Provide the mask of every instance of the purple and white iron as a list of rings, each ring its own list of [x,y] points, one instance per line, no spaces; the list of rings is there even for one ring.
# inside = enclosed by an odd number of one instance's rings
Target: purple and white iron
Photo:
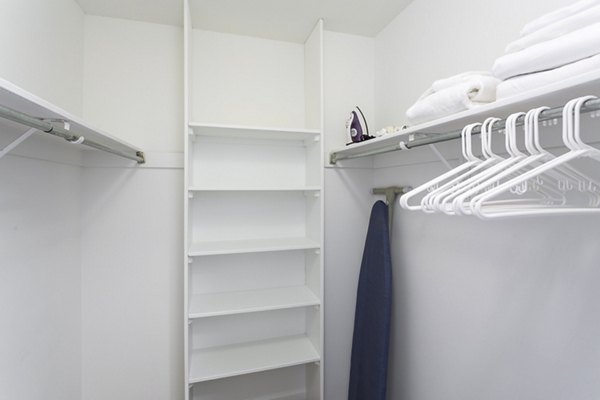
[[[351,113],[349,118],[346,122],[346,129],[347,133],[350,143],[354,143],[363,141],[373,138],[369,136],[368,127],[365,117],[360,108],[357,105]]]

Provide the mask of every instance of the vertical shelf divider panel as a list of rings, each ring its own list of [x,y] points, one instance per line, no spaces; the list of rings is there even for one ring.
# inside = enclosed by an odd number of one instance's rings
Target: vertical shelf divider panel
[[[291,43],[200,30],[202,3],[198,0],[184,0],[184,113],[185,125],[184,242],[185,400],[221,399],[236,400],[255,398],[322,400],[323,396],[323,224],[323,24],[320,19],[304,43]]]
[[[184,209],[184,219],[183,224],[184,228],[183,253],[183,271],[184,281],[182,290],[184,307],[183,314],[184,328],[183,326],[184,338],[184,380],[185,384],[184,393],[184,400],[189,400],[192,389],[189,382],[190,360],[190,355],[189,350],[190,346],[189,337],[190,325],[188,324],[190,287],[188,253],[188,245],[190,239],[189,224],[189,211],[188,184],[192,179],[190,165],[190,128],[189,128],[191,100],[190,95],[190,73],[191,67],[190,63],[191,43],[192,36],[191,34],[192,24],[190,11],[189,0],[183,0],[183,19],[184,25],[183,56],[184,82],[183,89],[184,95],[183,104],[184,108],[183,123],[184,130],[183,134],[184,142],[184,185],[183,189]]]

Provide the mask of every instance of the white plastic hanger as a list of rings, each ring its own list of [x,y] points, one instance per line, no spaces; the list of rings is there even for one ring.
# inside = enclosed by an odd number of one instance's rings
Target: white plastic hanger
[[[600,162],[600,151],[584,143],[580,136],[580,110],[585,102],[595,96],[586,96],[569,101],[563,110],[563,141],[570,151],[505,182],[494,188],[474,198],[471,204],[471,208],[474,214],[482,218],[493,218],[532,215],[588,214],[600,212],[599,201],[590,201],[587,207],[569,205],[568,203],[551,205],[538,204],[523,208],[497,210],[489,209],[486,205],[493,198],[507,192],[514,187],[534,179],[549,171],[574,171],[571,167],[566,168],[568,162],[581,157],[587,157]],[[593,192],[597,198],[598,187],[596,183],[590,180],[582,185],[586,187],[570,188],[563,188],[567,190],[576,190]]]
[[[467,126],[466,137],[468,139],[466,149],[469,156],[477,160],[475,165],[471,168],[457,174],[451,179],[446,181],[443,185],[439,185],[433,189],[429,191],[429,193],[421,199],[421,209],[425,212],[435,212],[436,210],[433,203],[436,195],[442,193],[456,185],[467,177],[478,172],[482,167],[489,157],[487,150],[487,139],[486,132],[482,124],[472,124]],[[471,139],[472,131],[476,126],[481,126],[481,135],[480,133],[482,155],[485,159],[485,161],[475,157],[472,152]]]
[[[469,211],[460,206],[470,195],[470,193],[476,193],[480,191],[480,188],[485,188],[496,183],[495,176],[504,170],[527,157],[524,153],[520,152],[516,144],[516,124],[518,119],[525,114],[520,112],[511,115],[506,119],[505,140],[505,146],[509,157],[501,161],[487,169],[472,177],[461,185],[461,187],[445,198],[443,202],[446,206],[444,208],[446,212],[458,215],[466,214]]]
[[[471,170],[456,178],[444,186],[426,196],[423,201],[426,205],[424,210],[443,212],[453,215],[453,210],[449,208],[450,204],[447,199],[451,200],[453,195],[460,192],[466,187],[472,183],[477,176],[489,168],[505,160],[493,152],[491,146],[491,137],[494,124],[501,120],[498,118],[488,118],[483,123],[481,129],[481,133],[482,153],[485,158],[484,162],[479,164]]]
[[[472,132],[474,128],[481,125],[480,123],[476,123],[465,126],[461,133],[461,148],[463,157],[466,161],[460,165],[445,173],[411,190],[400,197],[399,202],[402,208],[409,210],[422,210],[422,203],[415,205],[409,204],[409,201],[413,198],[421,194],[434,190],[448,181],[481,163],[483,161],[472,154]]]
[[[497,168],[494,172],[487,175],[470,189],[455,197],[452,206],[457,215],[472,214],[472,204],[476,196],[498,185],[504,179],[512,178],[536,166],[541,162],[554,158],[554,156],[542,149],[537,139],[537,148],[534,135],[539,129],[539,114],[548,107],[543,107],[529,111],[525,116],[524,130],[525,148],[531,154],[527,155],[519,150],[516,143],[517,121],[524,113],[517,113],[508,117],[506,122],[507,147],[511,156],[504,165],[506,168]],[[548,176],[545,181],[538,180],[530,188],[530,192],[535,192],[538,196],[531,198],[518,197],[510,200],[500,200],[488,203],[488,206],[500,207],[515,206],[530,203],[539,204],[541,200],[544,204],[560,202],[564,200],[557,183],[560,176]],[[523,195],[526,191],[526,186],[518,185],[509,190],[516,195]]]

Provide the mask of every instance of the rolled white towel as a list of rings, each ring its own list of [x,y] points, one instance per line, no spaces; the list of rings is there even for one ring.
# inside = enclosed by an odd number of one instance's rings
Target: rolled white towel
[[[542,72],[524,75],[509,79],[500,83],[497,88],[497,99],[510,97],[521,93],[568,79],[587,73],[600,70],[600,55],[596,55],[558,68]]]
[[[551,40],[598,22],[600,22],[600,3],[584,11],[582,11],[543,27],[530,34],[524,36],[508,44],[506,48],[506,53],[513,53],[527,48],[539,43]]]
[[[462,73],[450,77],[441,79],[434,81],[431,88],[435,92],[457,85],[457,84],[469,82],[472,78],[478,79],[482,77],[491,77],[492,75],[490,71],[470,71]]]
[[[600,4],[600,0],[583,0],[543,15],[526,24],[521,31],[521,36],[526,36],[542,28],[555,22],[569,17],[570,16]]]
[[[418,100],[423,99],[435,93],[450,87],[452,87],[462,83],[466,83],[473,79],[478,79],[484,77],[494,77],[490,71],[469,71],[467,72],[461,73],[450,77],[437,80],[432,83],[431,87],[426,90],[419,98]]]
[[[417,124],[422,123],[450,115],[482,105],[487,104],[495,100],[495,96],[496,88],[499,82],[496,78],[487,76],[474,77],[465,82],[448,87],[420,99],[406,111],[406,116],[412,124]]]
[[[520,75],[548,70],[562,66],[600,53],[600,22],[598,22],[555,39],[534,45],[526,49],[513,53],[507,54],[497,59],[494,64],[492,70],[495,77],[503,80]]]

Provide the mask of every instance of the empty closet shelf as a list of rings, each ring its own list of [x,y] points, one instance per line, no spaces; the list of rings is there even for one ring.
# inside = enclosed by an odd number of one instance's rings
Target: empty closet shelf
[[[297,250],[318,249],[320,247],[318,242],[309,238],[301,237],[303,238],[283,238],[261,239],[238,240],[195,242],[189,248],[188,256],[198,256],[233,254],[268,252],[280,251]]]
[[[256,312],[312,306],[321,304],[319,300],[311,290],[305,286],[298,286],[296,287],[287,287],[271,289],[218,293],[200,294],[192,296],[189,309],[189,319],[217,316]]]
[[[227,187],[205,186],[191,186],[187,189],[192,192],[274,192],[279,191],[283,192],[304,191],[320,191],[320,186],[303,186],[291,187],[279,186],[257,187]]]
[[[238,344],[193,351],[190,360],[190,368],[189,383],[195,383],[230,377],[316,362],[320,360],[320,356],[309,339],[303,335],[255,342]]]
[[[305,140],[320,135],[320,131],[315,129],[303,129],[283,128],[261,127],[237,125],[216,124],[190,123],[189,126],[193,135],[198,136],[210,136],[236,138],[261,139],[278,140]]]

